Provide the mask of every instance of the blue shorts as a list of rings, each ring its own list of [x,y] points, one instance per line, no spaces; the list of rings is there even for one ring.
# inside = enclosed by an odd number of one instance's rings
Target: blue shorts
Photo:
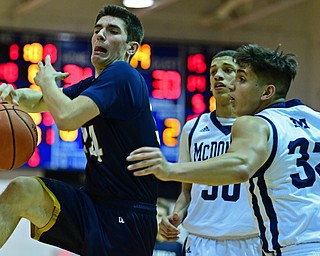
[[[92,199],[85,190],[73,186],[60,181],[44,178],[35,177],[49,194],[53,200],[55,206],[52,218],[46,226],[39,228],[31,224],[31,237],[36,240],[59,247],[77,254],[84,256],[151,256],[153,251],[155,241],[157,232],[156,209],[155,205],[137,202],[127,201],[104,200],[102,201]]]

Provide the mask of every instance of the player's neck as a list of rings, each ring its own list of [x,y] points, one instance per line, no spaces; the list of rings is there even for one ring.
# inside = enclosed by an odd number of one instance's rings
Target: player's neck
[[[216,109],[216,115],[217,117],[230,118],[234,118],[237,116],[233,113],[232,108],[230,104],[226,105],[221,105],[217,104]]]

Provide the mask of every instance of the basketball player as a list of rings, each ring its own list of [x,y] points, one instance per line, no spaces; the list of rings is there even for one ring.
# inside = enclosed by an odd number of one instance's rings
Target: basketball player
[[[4,100],[19,103],[20,107],[30,112],[50,111],[59,129],[64,130],[73,130],[81,127],[85,153],[87,160],[85,185],[79,189],[62,182],[39,177],[22,177],[14,179],[0,197],[0,247],[4,244],[22,217],[31,221],[32,238],[65,249],[83,256],[108,256],[138,255],[148,256],[152,255],[157,232],[156,208],[157,192],[157,181],[155,177],[136,177],[127,171],[126,157],[134,148],[144,145],[159,147],[155,124],[150,108],[147,87],[143,78],[128,62],[138,49],[143,37],[143,28],[138,18],[124,8],[118,6],[110,5],[102,8],[97,15],[92,37],[92,51],[91,60],[95,70],[95,76],[86,79],[70,87],[60,90],[56,85],[57,80],[65,78],[67,74],[55,71],[50,62],[50,57],[46,58],[45,64],[39,63],[39,70],[34,81],[41,87],[42,93],[27,89],[12,90],[12,86],[4,84],[0,87],[0,97]]]
[[[185,245],[186,256],[199,255],[203,256],[210,255],[245,255],[250,256],[263,255],[257,229],[248,200],[245,184],[234,184],[222,186],[211,186],[200,184],[182,183],[182,191],[176,203],[173,215],[163,218],[160,227],[160,233],[170,241],[178,239],[179,231],[176,227],[182,222],[183,226],[189,233]],[[216,100],[216,111],[203,114],[197,118],[189,121],[184,125],[180,141],[180,162],[201,161],[220,155],[226,152],[230,144],[231,127],[235,119],[230,102],[229,91],[227,87],[235,77],[237,66],[233,57],[236,52],[229,50],[217,53],[212,60],[210,70],[210,78],[211,90]]]
[[[320,248],[320,113],[313,110],[296,99],[285,101],[290,85],[296,74],[297,62],[294,55],[281,53],[278,49],[274,51],[255,45],[245,45],[238,49],[235,57],[239,65],[235,81],[229,86],[232,105],[235,113],[240,117],[234,123],[232,130],[232,142],[227,153],[214,158],[199,162],[169,164],[158,149],[147,147],[139,149],[131,153],[127,160],[132,161],[143,160],[128,167],[137,176],[145,175],[153,173],[161,180],[172,180],[186,182],[195,182],[203,184],[216,185],[230,184],[249,181],[250,200],[259,226],[263,249],[266,255],[299,256],[319,255]]]

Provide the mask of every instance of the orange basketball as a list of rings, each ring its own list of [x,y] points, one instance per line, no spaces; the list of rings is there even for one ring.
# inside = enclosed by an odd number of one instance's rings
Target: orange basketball
[[[18,107],[11,104],[2,103],[4,104],[0,104],[0,170],[8,170],[15,169],[21,166],[26,163],[33,154],[36,148],[38,138],[36,126],[33,120],[29,114]]]

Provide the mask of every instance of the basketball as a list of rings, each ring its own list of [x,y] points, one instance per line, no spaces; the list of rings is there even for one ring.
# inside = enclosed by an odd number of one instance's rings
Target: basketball
[[[8,170],[15,169],[21,166],[26,163],[33,154],[36,148],[38,138],[36,126],[33,120],[29,114],[18,107],[14,105],[4,103],[0,105],[0,170]]]

